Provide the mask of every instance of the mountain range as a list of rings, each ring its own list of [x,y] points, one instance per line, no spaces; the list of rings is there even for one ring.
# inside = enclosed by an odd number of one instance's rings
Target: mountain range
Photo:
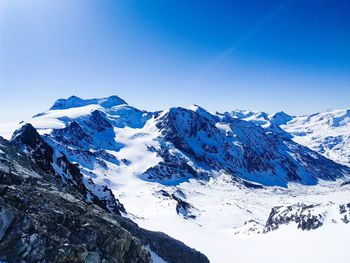
[[[335,225],[341,227],[346,226],[350,219],[350,162],[349,145],[350,117],[349,110],[330,111],[304,116],[292,116],[282,112],[273,114],[242,110],[220,113],[212,113],[196,105],[186,108],[174,107],[164,111],[148,112],[129,105],[122,99],[116,96],[99,99],[83,99],[73,96],[67,99],[58,99],[50,109],[34,116],[14,132],[10,140],[1,139],[1,175],[3,179],[1,195],[0,259],[8,260],[12,257],[30,262],[47,257],[53,262],[71,258],[78,262],[123,262],[208,262],[230,262],[232,239],[238,236],[269,235],[287,227],[307,231]],[[54,235],[43,234],[38,224],[50,229],[55,219],[50,216],[58,209],[58,213],[69,214],[73,210],[81,222],[71,225],[60,222],[69,236],[61,235],[61,230],[54,227]],[[43,200],[30,198],[28,203],[8,202],[14,198],[25,199],[29,196],[44,196],[48,203],[48,219],[43,221],[30,211],[37,209],[45,217]],[[101,239],[109,239],[126,234],[128,247],[108,249]],[[49,248],[65,242],[69,243],[70,250],[63,248],[62,256],[53,254]],[[23,231],[14,226],[24,224],[25,218],[30,218],[34,230]],[[6,244],[17,244],[19,253],[15,255],[6,250]],[[84,238],[93,238],[93,247],[83,243]],[[23,237],[19,246],[15,237],[19,232]],[[115,220],[114,226],[106,226],[106,221]],[[122,244],[124,238],[117,239],[114,244]],[[93,231],[86,224],[98,225]],[[74,203],[77,207],[70,208],[66,202]],[[217,246],[208,243],[209,239],[214,240]]]

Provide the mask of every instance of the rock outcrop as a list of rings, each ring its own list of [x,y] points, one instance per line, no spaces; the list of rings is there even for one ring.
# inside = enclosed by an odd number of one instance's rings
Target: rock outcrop
[[[333,223],[349,223],[350,215],[350,203],[347,204],[337,205],[331,202],[327,203],[321,204],[308,204],[300,203],[288,206],[281,206],[272,208],[271,212],[264,228],[263,232],[266,233],[277,229],[284,225],[295,224],[298,229],[305,230],[313,230],[318,228],[322,226],[325,222],[327,220]]]
[[[71,178],[71,181],[65,180],[57,173],[54,165],[55,157],[48,146],[31,126],[25,126],[20,134],[18,132],[11,143],[0,137],[0,261],[11,262],[86,262],[90,263],[125,262],[153,262],[149,249],[156,253],[167,262],[210,262],[204,255],[188,247],[184,244],[162,233],[144,230],[130,220],[120,216],[120,210],[111,210],[102,202],[93,202],[85,197],[89,189],[82,190],[85,185],[80,185],[73,175],[79,176],[79,169],[67,160],[65,162],[67,175],[63,178]],[[76,169],[74,173],[68,169]],[[72,164],[74,168],[68,166]]]

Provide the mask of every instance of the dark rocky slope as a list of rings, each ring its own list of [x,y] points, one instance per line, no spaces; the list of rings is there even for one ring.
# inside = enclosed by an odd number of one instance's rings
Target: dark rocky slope
[[[144,246],[147,246],[168,262],[208,262],[207,258],[202,254],[171,238],[165,234],[144,230],[128,219],[124,218],[119,215],[121,211],[115,209],[123,207],[117,201],[112,210],[103,202],[87,198],[88,190],[82,181],[81,175],[77,169],[62,156],[65,161],[60,165],[65,174],[57,174],[53,165],[56,158],[50,149],[32,127],[28,126],[21,133],[17,133],[12,143],[0,138],[0,261],[11,262],[135,262],[153,262],[149,252]]]
[[[289,182],[293,182],[306,185],[316,185],[320,179],[330,181],[350,175],[350,169],[326,158],[311,150],[292,141],[289,136],[280,133],[271,128],[263,128],[252,123],[235,118],[228,113],[220,114],[212,114],[199,107],[194,110],[177,107],[170,110],[156,119],[156,125],[161,133],[160,140],[161,149],[156,152],[164,160],[144,173],[145,180],[156,181],[164,179],[198,178],[203,179],[209,178],[213,172],[226,173],[240,179],[268,186],[278,186],[287,187]],[[170,152],[180,152],[175,155]]]

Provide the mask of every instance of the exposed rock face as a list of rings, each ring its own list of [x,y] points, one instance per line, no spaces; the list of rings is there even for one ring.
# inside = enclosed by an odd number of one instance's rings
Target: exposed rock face
[[[283,136],[270,127],[263,128],[252,123],[238,119],[227,113],[214,115],[198,107],[194,110],[179,108],[173,108],[160,117],[156,119],[156,126],[161,131],[160,141],[164,141],[157,153],[165,160],[144,173],[151,179],[158,180],[157,175],[167,178],[166,173],[170,175],[174,174],[174,179],[181,176],[188,177],[205,178],[205,172],[223,172],[239,178],[264,185],[277,185],[286,187],[289,181],[309,185],[317,184],[318,179],[331,180],[350,174],[350,170],[346,167],[329,160],[305,147],[294,142],[287,136]]]
[[[292,120],[293,118],[293,116],[291,116],[282,111],[275,113],[270,119],[271,123],[278,125],[278,126],[283,125]]]
[[[108,212],[99,206],[87,203],[79,188],[73,184],[62,183],[62,179],[51,172],[51,168],[46,172],[25,155],[18,152],[9,142],[1,141],[6,144],[0,157],[0,260],[11,262],[151,262],[151,256],[139,240],[117,222],[117,214]]]
[[[332,203],[320,204],[308,204],[299,203],[294,205],[274,207],[271,212],[264,228],[264,233],[269,232],[277,229],[283,225],[287,225],[293,223],[295,223],[298,229],[305,230],[311,230],[316,229],[322,226],[327,219],[333,223],[349,223],[350,213],[350,204],[338,205],[338,206]]]
[[[339,206],[339,212],[341,216],[341,220],[345,223],[346,223],[346,224],[350,222],[350,203],[346,204],[344,204]]]
[[[273,208],[267,221],[264,231],[267,232],[278,229],[282,225],[286,225],[292,222],[296,223],[298,228],[305,230],[310,230],[315,229],[323,225],[323,222],[325,214],[311,214],[311,210],[315,208],[318,205],[314,205],[296,204],[298,205],[283,207],[277,207]]]
[[[175,156],[170,153],[171,149],[172,148],[164,146],[165,147],[159,150],[149,149],[151,151],[155,151],[158,155],[162,157],[163,161],[159,162],[157,165],[147,169],[141,177],[145,180],[152,181],[156,181],[158,180],[166,184],[167,180],[173,182],[177,180],[180,182],[186,180],[190,178],[204,179],[208,179],[208,173],[203,171],[197,171],[189,164],[187,159],[180,155]]]
[[[44,141],[33,126],[27,123],[14,133],[11,139],[13,143],[19,151],[24,152],[29,155],[36,165],[37,165],[43,170],[51,173],[55,172],[52,166],[53,158],[53,149],[48,145]]]
[[[86,121],[85,122],[86,125],[92,129],[94,129],[98,131],[98,132],[102,132],[106,130],[107,129],[112,129],[113,127],[110,122],[108,122],[106,117],[105,114],[98,110],[96,110],[92,112],[90,118]]]
[[[156,193],[156,195],[159,195],[166,199],[174,200],[176,203],[176,213],[186,219],[194,219],[198,216],[199,212],[198,210],[189,203],[185,201],[186,199],[186,195],[180,190],[178,189],[172,193],[170,193],[164,190],[161,190]]]
[[[60,176],[64,182],[75,186],[85,198],[87,200],[99,205],[107,210],[112,211],[120,215],[120,212],[125,212],[125,209],[121,203],[117,200],[115,198],[112,192],[109,188],[96,185],[90,180],[85,180],[78,167],[78,166],[68,161],[67,157],[61,152],[55,154],[52,147],[46,143],[33,126],[29,124],[25,124],[22,128],[15,132],[12,138],[12,141],[18,151],[26,154],[30,158],[46,173]],[[74,121],[67,129],[81,130],[80,126]]]
[[[5,222],[1,228],[0,253],[0,259],[12,262],[139,262],[151,262],[150,255],[142,246],[140,241],[119,225],[112,216],[96,206],[86,204],[80,194],[70,187],[64,188],[58,187],[50,182],[30,178],[26,178],[17,186],[1,185],[0,204],[0,221]],[[12,174],[7,176],[16,176]]]
[[[185,262],[194,263],[209,262],[209,260],[202,254],[188,247],[183,243],[179,241],[173,239],[161,232],[155,232],[138,228],[135,223],[129,220],[124,220],[119,223],[127,229],[134,235],[140,238],[141,241],[146,244],[149,244],[150,248],[163,258],[165,261],[169,262],[181,263]]]
[[[68,144],[68,143],[81,148],[84,148],[84,145],[89,144],[92,142],[93,138],[86,133],[85,132],[82,128],[76,121],[72,121],[68,126],[63,129],[53,131],[53,136],[64,143]]]
[[[42,139],[31,126],[26,126],[22,132],[18,134],[12,143],[0,138],[0,261],[15,262],[90,262],[96,263],[119,262],[152,262],[152,258],[145,246],[149,246],[152,250],[169,263],[176,262],[210,262],[204,255],[188,247],[181,242],[173,239],[165,234],[144,230],[128,219],[120,216],[118,210],[108,209],[105,203],[96,200],[92,202],[85,197],[89,190],[86,186],[84,192],[74,176],[82,178],[78,168],[63,157],[65,170],[60,171],[66,174],[63,178],[71,178],[73,181],[65,180],[57,174],[55,167],[50,162],[44,163],[42,159],[55,162],[55,154],[47,159],[41,154],[44,148],[48,154],[50,148]],[[31,133],[35,138],[35,143],[26,145],[24,138]],[[34,151],[36,155],[31,155]]]

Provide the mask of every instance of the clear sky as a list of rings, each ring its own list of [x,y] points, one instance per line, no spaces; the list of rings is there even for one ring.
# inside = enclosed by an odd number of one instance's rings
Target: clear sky
[[[239,1],[137,0],[0,0],[0,122],[17,121],[27,118],[50,107],[56,99],[75,95],[86,98],[118,95],[132,105],[142,109],[155,110],[176,106],[200,105],[208,109],[221,111],[237,109],[247,109],[271,112],[283,110],[292,114],[310,113],[331,108],[350,108],[350,0],[293,0],[288,1],[274,0]]]

